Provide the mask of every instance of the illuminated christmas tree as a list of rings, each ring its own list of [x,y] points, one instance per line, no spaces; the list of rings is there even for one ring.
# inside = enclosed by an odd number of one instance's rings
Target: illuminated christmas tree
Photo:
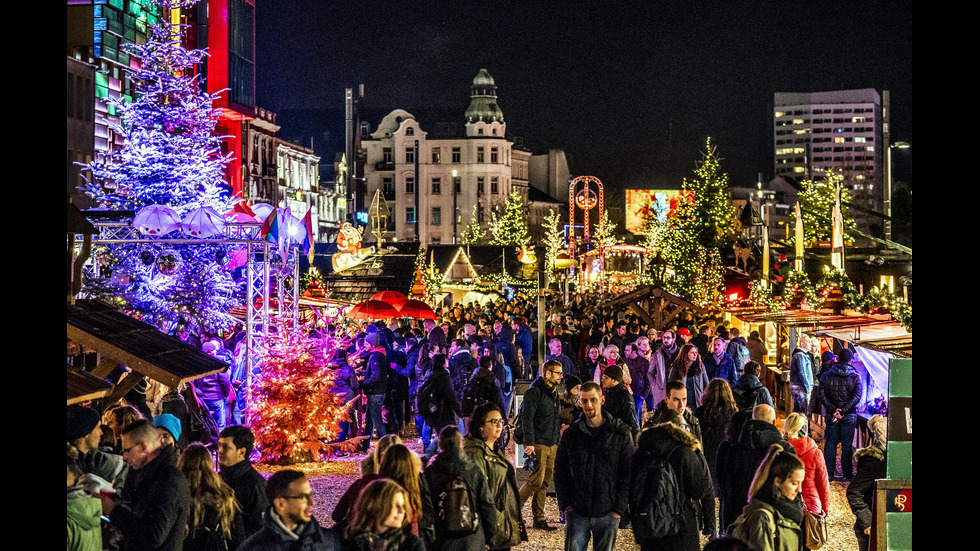
[[[477,207],[478,206],[474,205],[471,220],[465,229],[461,236],[461,243],[471,245],[480,244],[484,239],[486,235],[486,231],[482,229],[481,224],[478,222]]]
[[[733,223],[734,208],[728,190],[728,174],[721,171],[720,164],[721,159],[716,155],[716,148],[711,145],[710,136],[706,142],[706,150],[701,161],[696,164],[695,178],[689,181],[685,178],[681,189],[694,191],[694,210],[683,219],[685,228],[694,232],[700,244],[710,247],[717,247],[730,243]]]
[[[196,68],[207,54],[201,50],[186,50],[179,41],[184,28],[171,22],[170,11],[188,8],[196,2],[185,0],[157,0],[159,17],[151,26],[147,43],[123,45],[140,62],[127,72],[136,90],[132,102],[109,98],[121,115],[122,125],[113,129],[127,139],[125,147],[87,166],[85,191],[105,210],[138,210],[149,205],[162,205],[173,209],[180,218],[203,206],[224,214],[232,203],[222,176],[227,157],[221,153],[219,137],[215,134],[218,112],[211,105],[216,96],[202,92]],[[86,294],[115,302],[134,315],[172,334],[183,329],[195,334],[230,328],[235,322],[227,310],[241,304],[240,288],[224,265],[232,251],[224,244],[172,244],[162,240],[150,243],[114,245],[96,252],[100,267],[99,273],[86,274]]]
[[[278,322],[275,332],[267,333],[261,355],[262,373],[252,386],[249,404],[249,420],[263,461],[279,463],[307,462],[321,459],[337,446],[329,443],[337,437],[340,430],[339,422],[346,417],[345,404],[339,402],[338,395],[330,392],[335,386],[338,351],[350,344],[324,329],[318,330],[315,336],[309,336],[309,327],[303,326],[290,328]],[[339,447],[351,452],[358,441],[352,440]]]
[[[553,209],[549,209],[549,214],[545,216],[544,222],[543,226],[545,230],[544,244],[546,248],[546,259],[545,272],[550,277],[554,269],[557,256],[564,249],[565,245],[560,223],[561,215]]]
[[[498,218],[496,213],[491,213],[490,232],[492,236],[491,245],[511,245],[521,247],[527,246],[531,241],[527,225],[527,216],[523,199],[518,191],[514,190],[507,198],[503,215]]]
[[[850,242],[853,229],[857,226],[850,215],[849,208],[845,203],[850,202],[850,195],[847,189],[842,186],[843,177],[840,171],[828,170],[823,181],[817,182],[810,180],[804,180],[800,182],[802,188],[799,197],[803,220],[805,243],[811,245],[822,242],[830,242],[832,235],[832,215],[838,191],[841,195],[841,212],[844,222],[845,242]],[[796,221],[795,209],[791,209],[789,227],[795,227]],[[790,232],[789,241],[795,243],[795,232]]]

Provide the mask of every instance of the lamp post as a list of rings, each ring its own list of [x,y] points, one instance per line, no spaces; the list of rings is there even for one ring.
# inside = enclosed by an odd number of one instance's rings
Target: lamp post
[[[901,149],[906,149],[910,147],[910,143],[899,141],[889,146],[886,151],[886,159],[885,168],[886,172],[885,185],[883,192],[883,205],[886,217],[884,221],[884,235],[887,240],[892,240],[892,223],[891,219],[892,213],[892,187],[893,183],[892,174],[892,149],[896,148]]]
[[[458,238],[458,227],[459,215],[457,203],[458,199],[457,180],[457,169],[452,169],[452,181],[453,205],[453,245],[457,244]]]

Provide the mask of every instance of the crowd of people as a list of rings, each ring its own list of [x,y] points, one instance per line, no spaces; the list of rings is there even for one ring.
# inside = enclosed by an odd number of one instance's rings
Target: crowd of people
[[[874,444],[857,452],[856,475],[851,450],[860,385],[846,349],[837,356],[802,336],[793,352],[790,378],[794,410],[778,429],[772,397],[762,381],[766,347],[755,331],[746,337],[724,323],[696,324],[693,316],[662,332],[633,317],[621,321],[579,297],[545,324],[548,354],[537,359],[529,317],[537,305],[521,299],[484,306],[460,305],[438,311],[438,321],[352,324],[351,345],[336,358],[335,393],[348,410],[337,442],[361,436],[359,452],[367,453],[360,478],[349,487],[331,515],[335,525],[325,529],[312,516],[313,499],[308,478],[299,471],[281,470],[266,481],[249,463],[255,438],[236,412],[236,371],[159,399],[154,407],[118,406],[103,413],[79,405],[68,407],[68,549],[508,549],[528,540],[528,530],[559,530],[545,515],[546,488],[554,481],[567,550],[614,549],[618,529],[632,528],[641,549],[700,550],[703,534],[715,549],[802,549],[806,514],[827,515],[829,481],[836,476],[837,444],[841,444],[842,479],[852,480],[847,497],[856,516],[855,534],[866,549],[870,523],[870,486],[883,467],[885,423],[873,418]],[[518,487],[515,467],[503,448],[509,428],[523,449],[527,480]],[[808,431],[811,415],[824,414],[828,429],[823,454]],[[419,457],[402,442],[412,421],[424,451]],[[219,357],[227,343],[209,339],[203,348]],[[532,380],[515,409],[517,382]],[[521,510],[530,499],[532,518],[524,519]]]

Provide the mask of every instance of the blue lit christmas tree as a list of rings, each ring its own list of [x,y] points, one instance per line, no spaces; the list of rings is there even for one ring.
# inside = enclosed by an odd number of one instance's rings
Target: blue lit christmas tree
[[[171,22],[171,12],[192,6],[197,0],[157,0],[160,17],[151,27],[150,39],[143,45],[129,44],[124,45],[141,63],[127,72],[135,87],[135,98],[131,103],[109,98],[121,114],[122,125],[114,129],[126,137],[125,147],[86,167],[89,172],[84,190],[104,208],[115,210],[138,210],[148,205],[163,205],[175,210],[181,218],[199,207],[210,207],[222,214],[232,206],[229,191],[221,178],[228,157],[221,153],[219,137],[215,133],[218,113],[211,104],[216,97],[200,89],[196,68],[206,55],[205,51],[184,49],[180,41],[184,26]],[[171,333],[185,330],[194,335],[231,327],[235,322],[227,310],[241,304],[241,292],[224,263],[228,261],[230,248],[222,243],[175,244],[163,239],[149,243],[114,245],[99,252],[100,274],[88,274],[85,291],[88,295],[114,301],[130,313]]]

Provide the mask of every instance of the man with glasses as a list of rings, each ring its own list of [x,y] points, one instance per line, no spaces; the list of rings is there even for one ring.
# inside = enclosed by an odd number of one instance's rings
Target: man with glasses
[[[237,550],[242,551],[258,551],[300,549],[315,551],[340,550],[341,546],[338,536],[331,529],[323,530],[312,515],[314,501],[310,484],[304,473],[292,470],[283,470],[272,475],[267,482],[266,495],[271,505],[264,527],[244,542]]]
[[[547,488],[553,476],[555,459],[560,431],[560,413],[559,384],[563,378],[562,363],[556,360],[549,360],[542,365],[541,373],[524,395],[522,419],[524,431],[524,449],[526,454],[534,455],[537,461],[525,484],[520,488],[519,493],[521,508],[532,495],[533,528],[548,531],[558,530],[546,522],[544,509]]]

